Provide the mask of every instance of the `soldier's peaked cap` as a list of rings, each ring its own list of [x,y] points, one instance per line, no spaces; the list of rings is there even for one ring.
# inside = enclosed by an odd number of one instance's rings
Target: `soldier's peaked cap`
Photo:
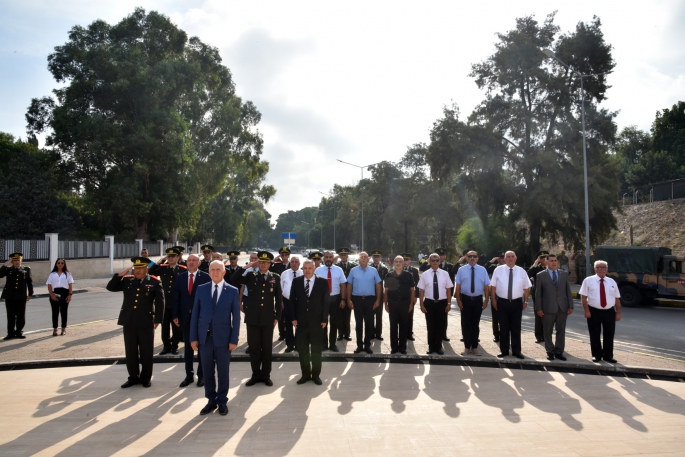
[[[267,251],[260,251],[257,253],[258,259],[261,262],[271,262],[274,258],[273,254]]]
[[[336,250],[337,254],[344,255],[349,255],[350,251],[351,250],[347,247],[341,247]]]
[[[409,253],[404,253],[400,255],[406,260],[410,260],[412,259],[412,255]]]
[[[175,247],[173,247],[166,249],[166,251],[165,251],[167,255],[180,255],[181,252]]]
[[[290,254],[291,252],[291,250],[286,246],[285,246],[280,249],[279,249],[278,253],[281,254]]]
[[[211,245],[207,244],[202,246],[201,245],[201,250],[204,251],[214,251],[214,247]]]
[[[10,254],[9,258],[12,259],[22,259],[24,254],[17,252],[15,253]]]
[[[136,257],[132,257],[131,260],[133,263],[133,267],[136,268],[141,268],[146,267],[152,262],[149,258],[140,256]]]
[[[549,252],[545,250],[542,250],[537,253],[537,257],[547,257],[549,254]]]
[[[181,253],[185,251],[185,247],[181,246],[177,246],[179,245],[175,246],[172,246],[172,249],[176,249]]]
[[[309,259],[313,260],[316,259],[322,259],[323,257],[321,252],[316,251],[309,254]]]
[[[371,253],[372,256],[380,256],[382,255],[382,251],[377,249],[376,250],[372,250]]]
[[[446,249],[441,247],[442,248],[438,248],[434,251],[439,255],[446,255]]]
[[[230,257],[238,257],[240,254],[240,252],[235,250],[231,251],[230,251],[226,254]]]

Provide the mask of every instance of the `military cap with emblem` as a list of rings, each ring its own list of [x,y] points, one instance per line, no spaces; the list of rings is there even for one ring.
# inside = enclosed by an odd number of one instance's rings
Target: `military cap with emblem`
[[[214,251],[214,247],[211,245],[207,244],[202,246],[201,247],[201,251],[205,252],[209,251],[213,252]]]
[[[547,257],[549,254],[549,252],[545,250],[542,250],[537,253],[537,257]]]
[[[322,253],[318,251],[314,251],[309,254],[308,258],[312,260],[317,259],[322,259],[323,257]]]
[[[382,251],[377,249],[376,250],[372,250],[371,253],[372,256],[382,256]]]
[[[278,253],[281,254],[291,254],[291,250],[286,246],[285,246],[280,249],[279,249]]]
[[[133,263],[133,267],[135,268],[139,268],[148,267],[148,265],[152,262],[149,258],[145,257],[137,256],[139,257],[133,257],[130,259]]]
[[[168,255],[177,256],[181,254],[181,251],[179,250],[175,247],[171,247],[171,248],[166,249],[165,253]]]
[[[9,259],[15,260],[18,259],[22,259],[24,254],[16,252],[18,253],[14,253],[10,254]]]
[[[239,251],[232,250],[234,251],[229,251],[227,254],[229,258],[236,257],[237,257],[241,254],[240,253]]]
[[[263,262],[269,262],[273,261],[274,257],[272,253],[267,251],[260,251],[257,253],[258,259],[258,261]]]
[[[412,255],[409,253],[404,253],[400,255],[402,256],[404,260],[410,260],[412,259]]]
[[[349,255],[350,253],[350,249],[347,247],[341,247],[336,250],[336,252],[337,254],[342,255]]]
[[[435,253],[442,256],[442,255],[446,255],[446,249],[441,247],[435,250]]]
[[[505,256],[505,252],[503,251],[498,251],[495,255],[495,257],[500,258],[504,258]]]
[[[183,253],[185,251],[185,247],[176,245],[178,246],[172,246],[171,249],[175,249],[179,251],[179,253]]]

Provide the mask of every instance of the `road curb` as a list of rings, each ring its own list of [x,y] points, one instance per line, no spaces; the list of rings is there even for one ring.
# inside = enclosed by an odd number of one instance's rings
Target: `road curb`
[[[72,295],[77,294],[89,292],[89,289],[74,289],[76,290],[72,290]],[[45,293],[47,294],[33,294],[32,299],[42,298],[46,298],[49,297],[49,293]]]
[[[324,353],[323,357],[326,362],[396,363],[408,364],[423,363],[438,365],[478,367],[566,373],[623,377],[678,382],[685,382],[685,371],[635,366],[612,365],[607,363],[545,362],[529,359],[513,361],[491,358],[477,359],[473,357],[381,354],[375,355],[368,355]],[[125,357],[98,357],[40,360],[0,363],[0,372],[33,369],[125,364]],[[154,363],[184,363],[183,355],[176,356],[154,356]],[[273,360],[280,362],[299,362],[297,354],[273,354]],[[250,362],[249,354],[233,354],[230,359],[235,362]]]

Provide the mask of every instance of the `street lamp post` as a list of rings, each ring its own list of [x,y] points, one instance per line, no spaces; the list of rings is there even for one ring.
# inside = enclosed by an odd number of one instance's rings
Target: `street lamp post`
[[[333,216],[333,248],[335,249],[337,248],[336,239],[336,215],[337,207],[333,206],[334,213]],[[330,194],[327,194],[323,192],[320,191],[318,192],[330,198]]]
[[[584,91],[583,78],[605,75],[611,72],[606,72],[594,74],[582,74],[578,72],[557,57],[554,52],[548,49],[543,49],[542,52],[547,56],[554,59],[558,62],[563,65],[580,78],[581,86],[581,101],[582,119],[583,141],[584,184],[585,216],[585,232],[586,276],[587,276],[591,270],[590,232],[589,225],[589,199],[588,188],[587,165],[586,140],[585,114],[584,105]]]
[[[363,172],[364,168],[368,168],[368,167],[380,164],[381,162],[376,163],[363,166],[361,166],[343,161],[339,159],[335,159],[338,161],[345,164],[359,168],[361,171],[361,178],[360,182],[361,192],[361,251],[365,250],[364,249],[364,190],[362,185],[363,177]]]
[[[310,232],[308,229],[307,236],[307,244],[308,250],[310,247]],[[302,221],[300,222],[307,225],[311,225],[311,224],[304,221]]]

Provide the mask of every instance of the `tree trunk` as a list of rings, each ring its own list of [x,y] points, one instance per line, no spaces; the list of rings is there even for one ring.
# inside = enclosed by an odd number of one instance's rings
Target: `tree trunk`
[[[536,222],[530,225],[529,250],[529,257],[531,266],[534,261],[535,261],[537,252],[540,250],[540,234],[541,228],[539,222]]]

